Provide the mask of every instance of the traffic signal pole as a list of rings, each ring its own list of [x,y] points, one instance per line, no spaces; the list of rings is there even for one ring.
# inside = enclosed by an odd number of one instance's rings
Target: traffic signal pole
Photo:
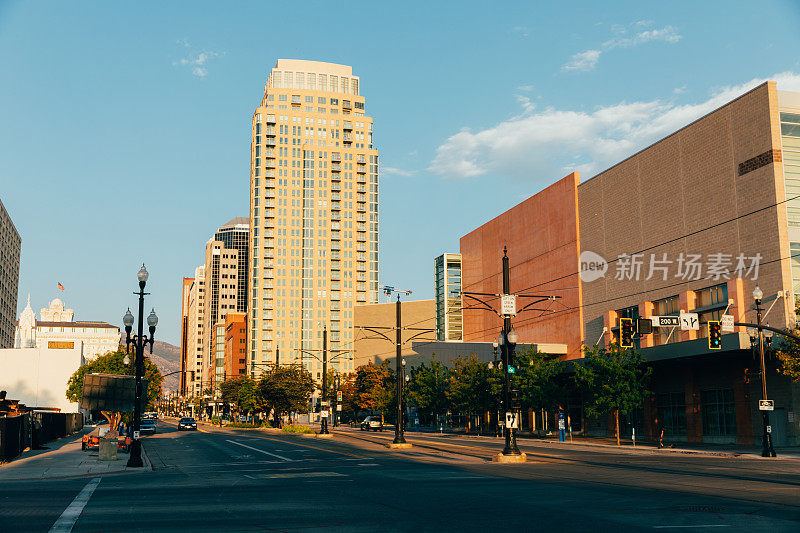
[[[511,403],[512,374],[509,371],[509,367],[514,364],[514,349],[515,345],[507,341],[503,343],[502,350],[504,371],[503,395],[506,412],[513,412],[515,408]],[[502,453],[504,456],[515,455],[521,455],[516,440],[516,430],[513,428],[505,428],[505,446]],[[510,274],[509,259],[505,250],[502,260],[503,278],[503,294],[510,295]],[[510,315],[503,318],[503,333],[506,339],[512,328],[511,319]]]

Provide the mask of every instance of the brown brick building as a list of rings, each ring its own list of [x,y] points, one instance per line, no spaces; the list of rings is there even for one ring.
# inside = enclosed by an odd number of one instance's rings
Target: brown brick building
[[[225,317],[225,337],[224,360],[224,376],[228,379],[246,375],[246,350],[247,334],[246,313],[230,312]]]
[[[661,329],[636,341],[643,356],[654,365],[653,398],[642,411],[629,415],[625,429],[654,434],[653,419],[659,412],[669,439],[704,442],[751,444],[760,440],[761,420],[756,406],[760,395],[760,377],[753,375],[754,362],[749,335],[741,327],[723,336],[723,350],[708,349],[707,323],[727,311],[738,321],[755,322],[752,292],[757,285],[763,290],[765,307],[773,306],[765,321],[775,327],[793,326],[795,296],[800,285],[800,218],[800,200],[791,199],[800,193],[800,94],[778,91],[775,82],[767,82],[584,182],[575,172],[463,237],[460,243],[464,292],[500,293],[502,248],[507,245],[511,268],[511,292],[560,296],[514,318],[521,343],[566,343],[569,359],[582,357],[582,347],[616,341],[619,317],[640,318],[689,312],[698,314],[700,330]],[[800,444],[800,389],[768,368],[768,394],[776,402],[771,421],[775,445]],[[491,342],[501,328],[500,319],[484,310],[464,310],[463,340]],[[606,421],[588,421],[589,432],[605,433]],[[606,267],[605,272],[584,270],[591,261]]]

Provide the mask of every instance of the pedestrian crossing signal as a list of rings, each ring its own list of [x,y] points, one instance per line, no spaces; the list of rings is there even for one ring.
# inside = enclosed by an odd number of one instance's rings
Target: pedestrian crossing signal
[[[718,350],[721,349],[721,325],[720,321],[708,321],[708,345],[709,349],[714,349]]]
[[[633,319],[629,318],[620,318],[620,346],[623,348],[633,348],[633,340],[634,330]]]

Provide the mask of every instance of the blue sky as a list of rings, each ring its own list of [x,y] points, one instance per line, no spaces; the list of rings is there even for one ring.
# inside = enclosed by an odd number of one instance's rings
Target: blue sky
[[[311,59],[352,65],[375,122],[375,139],[382,156],[380,281],[426,298],[433,297],[433,259],[442,252],[457,252],[458,238],[576,168],[586,178],[703,114],[762,79],[779,79],[779,87],[800,91],[800,1],[748,2],[569,2],[469,2],[339,3],[203,2],[128,3],[116,2],[0,2],[0,118],[0,196],[23,239],[18,309],[23,309],[28,292],[36,312],[57,294],[57,281],[68,289],[61,296],[80,318],[119,323],[126,308],[135,304],[136,272],[144,260],[151,273],[149,305],[161,316],[158,338],[177,344],[181,282],[202,260],[204,243],[218,226],[235,216],[248,216],[250,118],[261,97],[266,77],[277,58]]]

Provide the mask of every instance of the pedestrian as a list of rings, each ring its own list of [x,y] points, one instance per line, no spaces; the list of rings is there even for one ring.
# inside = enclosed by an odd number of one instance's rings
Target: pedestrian
[[[657,445],[658,449],[663,449],[663,441],[664,431],[663,426],[658,417],[656,417],[655,422],[656,432],[658,444]]]
[[[566,438],[565,432],[566,428],[566,414],[563,407],[559,404],[558,411],[558,420],[559,442],[565,442]]]

